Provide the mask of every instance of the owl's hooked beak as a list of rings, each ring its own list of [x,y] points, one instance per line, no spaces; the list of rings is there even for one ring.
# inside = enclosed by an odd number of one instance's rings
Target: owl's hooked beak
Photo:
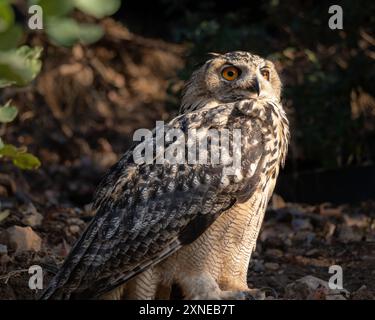
[[[256,77],[252,79],[251,83],[248,89],[252,92],[256,93],[258,97],[260,94],[260,85],[259,80],[257,75]]]
[[[260,95],[260,87],[259,83],[258,76],[257,76],[254,81],[254,89],[258,96]]]

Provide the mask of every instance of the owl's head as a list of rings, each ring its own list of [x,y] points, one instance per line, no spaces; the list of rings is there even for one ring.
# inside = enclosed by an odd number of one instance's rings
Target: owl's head
[[[216,54],[201,67],[193,73],[184,90],[181,107],[181,112],[191,111],[200,108],[209,103],[228,103],[246,99],[255,98],[259,96],[266,96],[280,101],[281,87],[281,82],[273,63],[256,55],[242,51],[235,51],[224,54]]]

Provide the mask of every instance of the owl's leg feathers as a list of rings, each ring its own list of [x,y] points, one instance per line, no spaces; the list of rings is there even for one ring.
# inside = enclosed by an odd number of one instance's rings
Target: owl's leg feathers
[[[150,300],[155,299],[156,294],[159,281],[159,274],[152,268],[150,268],[129,281],[123,285],[121,285],[118,287],[102,296],[101,299],[106,300],[144,300]]]
[[[260,300],[264,299],[264,293],[262,296],[261,291],[247,288],[243,290],[222,290],[212,275],[206,272],[196,274],[190,274],[179,277],[178,282],[181,287],[185,297],[185,299],[192,300],[256,300]]]
[[[180,285],[184,295],[185,299],[190,300],[217,300],[226,299],[222,296],[222,292],[214,278],[208,273],[200,273],[198,274],[188,274],[181,276],[178,280],[179,285]]]
[[[126,290],[126,284],[118,287],[107,293],[106,293],[100,297],[100,300],[121,300],[125,290]]]
[[[221,292],[226,292],[230,295],[231,292],[240,296],[239,300],[264,300],[265,298],[265,293],[263,290],[259,289],[252,289],[248,288],[248,286],[246,282],[246,276],[237,276],[239,277],[226,278],[223,282],[223,278],[219,280],[219,284],[223,291]]]
[[[160,275],[154,268],[150,268],[145,271],[137,276],[133,280],[132,278],[132,283],[129,283],[130,287],[127,293],[126,299],[139,300],[151,300],[155,299],[156,294],[158,285],[160,281]]]
[[[241,273],[236,275],[230,274],[223,275],[219,278],[218,282],[221,289],[225,292],[235,292],[241,296],[241,293],[244,297],[239,300],[264,300],[266,296],[265,294],[265,290],[261,289],[249,288],[247,284],[246,278],[246,273]]]

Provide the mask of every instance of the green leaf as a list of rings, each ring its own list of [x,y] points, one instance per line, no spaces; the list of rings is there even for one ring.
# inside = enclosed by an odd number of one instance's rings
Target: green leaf
[[[14,13],[12,8],[8,1],[4,0],[0,0],[0,32],[3,32],[7,30],[14,22]]]
[[[5,144],[0,150],[0,156],[10,158],[12,159],[16,157],[20,151],[14,146],[9,144]]]
[[[14,81],[10,81],[5,79],[1,79],[0,77],[0,89],[6,87],[15,83]],[[0,68],[1,70],[1,65]]]
[[[19,24],[15,24],[11,26],[5,31],[0,33],[0,50],[7,50],[15,48],[20,42],[23,35],[23,31],[21,26]]]
[[[0,211],[0,223],[8,217],[10,213],[10,211],[11,210],[7,209],[3,211]]]
[[[41,67],[40,55],[43,49],[39,47],[31,48],[27,46],[23,46],[17,49],[6,51],[0,51],[0,88],[14,84],[21,86],[26,85],[33,80],[40,71]]]
[[[41,68],[41,61],[39,60],[43,49],[40,47],[33,47],[33,48],[26,46],[22,46],[16,50],[17,55],[22,56],[25,60],[26,64],[31,68],[34,75],[38,74]]]
[[[121,4],[121,0],[104,0],[106,1],[100,0],[74,0],[75,6],[80,10],[84,12],[97,18],[102,18],[113,14],[120,8]]]
[[[93,43],[97,41],[102,37],[104,33],[103,29],[99,26],[92,24],[78,24],[74,19],[66,18],[49,18],[47,24],[47,28],[46,32],[52,41],[60,45],[67,46],[71,46],[77,42],[80,42],[84,44],[89,44]]]
[[[16,117],[18,113],[18,111],[16,107],[10,105],[10,102],[9,102],[4,106],[0,106],[0,123],[8,123],[14,120]]]
[[[19,153],[13,160],[13,164],[21,169],[26,170],[30,170],[39,168],[41,164],[38,158],[33,155],[29,153]]]
[[[289,59],[294,59],[295,51],[296,51],[295,48],[291,47],[287,47],[289,48],[284,49],[282,53],[283,55]]]
[[[0,151],[4,146],[4,144],[0,136]]]
[[[84,44],[89,44],[94,43],[101,39],[104,34],[104,32],[101,26],[96,25],[92,24],[80,24],[79,26],[80,30],[79,37],[80,41]]]
[[[5,144],[2,149],[1,147],[0,150],[0,157],[3,157],[8,158],[12,160],[13,164],[21,169],[25,169],[29,170],[33,169],[37,169],[41,164],[38,158],[31,154],[27,152],[26,153],[26,148],[18,148],[14,146],[9,144]]]
[[[74,0],[29,0],[29,5],[33,5],[36,4],[42,7],[43,11],[43,17],[62,16],[66,15],[69,13],[74,9]]]
[[[308,49],[307,50],[306,48],[305,53],[310,61],[315,64],[318,64],[318,59],[315,53]]]

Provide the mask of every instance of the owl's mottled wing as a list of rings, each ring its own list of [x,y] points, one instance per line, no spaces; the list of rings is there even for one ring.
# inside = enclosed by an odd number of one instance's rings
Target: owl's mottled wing
[[[238,128],[242,132],[241,168],[237,175],[226,176],[223,170],[226,164],[205,165],[199,164],[135,164],[132,155],[135,147],[131,148],[106,176],[100,186],[95,201],[97,213],[82,236],[77,242],[58,273],[42,296],[43,299],[94,298],[98,297],[130,279],[134,276],[169,256],[182,246],[193,241],[209,227],[221,213],[229,208],[237,201],[248,198],[257,184],[262,167],[263,143],[261,131],[252,120],[242,114],[232,105],[200,110],[180,116],[169,123],[168,128],[179,128],[186,134],[189,129],[199,128],[204,130],[200,138],[206,137],[208,129]],[[155,135],[151,142],[155,144]]]

